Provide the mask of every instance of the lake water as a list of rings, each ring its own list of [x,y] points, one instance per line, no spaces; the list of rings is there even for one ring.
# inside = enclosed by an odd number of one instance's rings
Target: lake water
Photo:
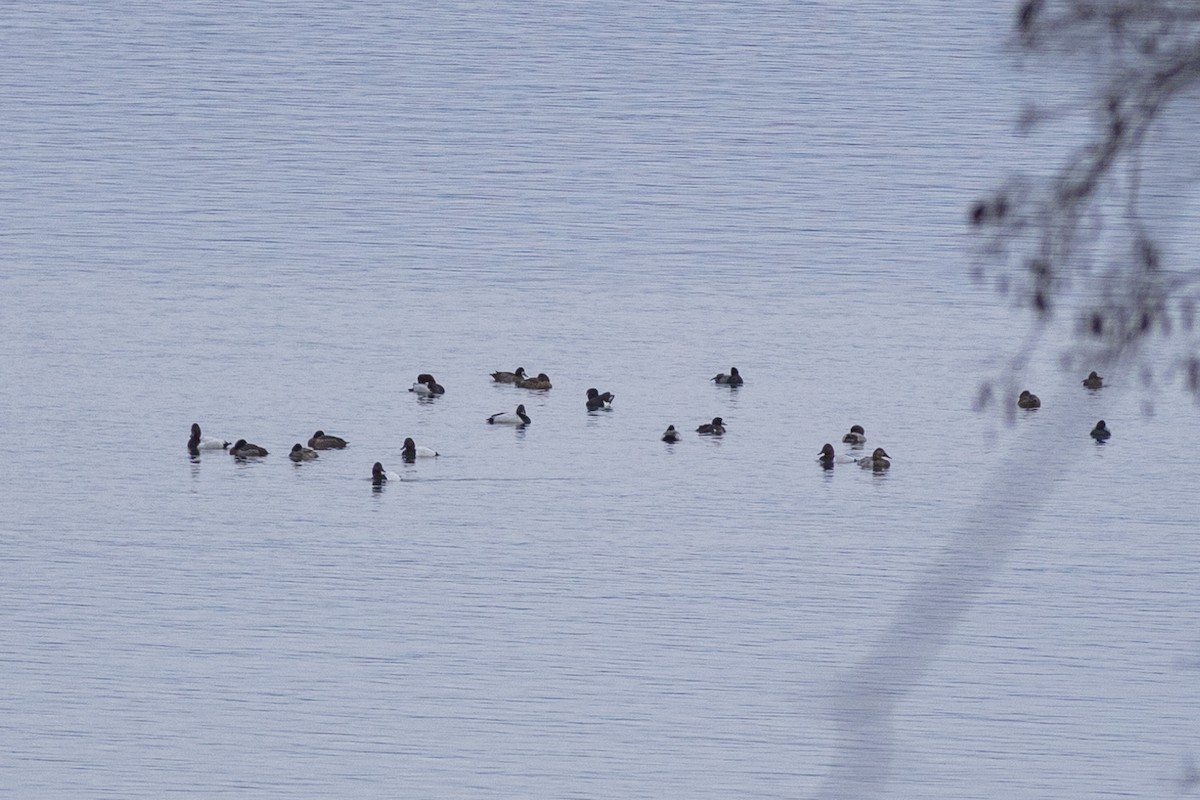
[[[965,210],[979,192],[1045,157],[1009,132],[1029,87],[1004,48],[1011,8],[926,1],[916,4],[354,4],[252,3],[216,10],[155,4],[16,4],[0,12],[0,292],[0,375],[0,795],[25,798],[202,796],[482,798],[1149,797],[1194,793],[1200,746],[1200,552],[1194,495],[1195,406],[1172,388],[1146,394],[1130,366],[1105,366],[1109,389],[1086,393],[1051,342],[1022,378],[1045,405],[1014,420],[971,410],[975,394],[1022,342],[1027,320],[969,279]],[[895,459],[888,473],[816,465],[816,451],[857,423]],[[246,438],[272,450],[260,463],[184,450],[191,422],[217,437]],[[296,466],[285,454],[319,428],[349,438],[351,447]],[[549,393],[493,384],[487,374],[520,366],[553,377]],[[524,402],[534,422],[525,430],[487,426],[483,418]],[[433,372],[447,394],[427,402],[406,391],[419,372]],[[399,457],[407,435],[443,454],[408,466]],[[611,413],[585,414],[587,387],[617,394]],[[736,364],[747,384],[733,391],[707,380]],[[375,460],[402,476],[376,492],[368,479]],[[716,415],[730,427],[720,439],[692,432]],[[1100,417],[1115,431],[1103,447],[1086,435]],[[668,423],[686,432],[675,446],[658,441]]]

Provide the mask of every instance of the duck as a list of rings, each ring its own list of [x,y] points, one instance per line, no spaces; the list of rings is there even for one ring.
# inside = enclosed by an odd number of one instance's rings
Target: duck
[[[493,380],[498,383],[510,383],[514,384],[526,378],[525,369],[519,366],[514,372],[498,371],[491,373]]]
[[[1083,379],[1082,384],[1086,389],[1099,389],[1103,387],[1103,379],[1095,371],[1091,371],[1087,378]]]
[[[676,427],[671,423],[663,434],[661,438],[663,442],[672,443],[679,442],[681,437],[679,432],[674,428]]]
[[[1036,409],[1041,407],[1040,398],[1032,393],[1028,390],[1023,390],[1020,394],[1017,403],[1017,407],[1024,409]]]
[[[240,439],[228,450],[231,455],[238,458],[264,457],[269,454],[266,449],[254,444],[249,443],[244,439]]]
[[[722,417],[714,417],[711,423],[706,423],[699,426],[696,430],[698,433],[708,435],[723,435],[726,429],[724,425]]]
[[[717,384],[734,387],[742,385],[744,382],[737,368],[732,366],[729,373],[720,373],[710,379]]]
[[[872,469],[876,472],[890,468],[890,457],[883,448],[876,448],[871,455],[858,460],[858,464],[865,469]]]
[[[432,396],[441,395],[445,393],[444,387],[437,383],[432,375],[423,373],[417,376],[417,381],[413,383],[409,390],[421,396]]]
[[[1101,442],[1105,441],[1111,437],[1111,431],[1108,429],[1104,420],[1099,420],[1090,433],[1090,436],[1098,442]]]
[[[431,448],[422,446],[418,447],[411,437],[405,439],[403,445],[403,458],[410,462],[418,457],[436,457],[440,454]]]
[[[597,389],[593,388],[589,388],[586,393],[587,398],[586,407],[589,412],[600,410],[611,410],[612,406],[612,402],[616,396],[610,392],[599,393]]]
[[[522,427],[531,423],[531,419],[526,412],[525,406],[522,404],[516,408],[515,412],[504,412],[491,415],[486,420],[488,424],[511,425]]]
[[[848,455],[837,455],[832,444],[826,443],[818,454],[818,460],[825,469],[832,469],[835,463],[857,463],[858,459]]]
[[[372,469],[372,484],[375,486],[380,486],[390,481],[400,481],[399,475],[393,472],[386,471],[380,462],[375,462]]]
[[[818,455],[818,460],[824,469],[832,469],[836,459],[836,454],[831,443],[826,443]]]
[[[842,441],[846,443],[861,445],[866,442],[865,431],[861,425],[851,425],[850,431],[844,435]]]
[[[193,455],[198,455],[200,450],[227,450],[230,446],[230,442],[209,437],[202,437],[200,425],[193,423],[191,427],[191,434],[187,446],[189,453]]]
[[[318,450],[337,449],[341,449],[346,447],[349,442],[339,437],[325,434],[324,430],[317,430],[308,442],[308,447]]]
[[[521,388],[536,390],[548,390],[552,388],[550,378],[544,373],[540,373],[536,378],[525,378],[517,382],[517,386]]]
[[[299,443],[295,443],[289,454],[289,458],[295,462],[299,462],[317,459],[320,455],[314,450],[303,446]]]

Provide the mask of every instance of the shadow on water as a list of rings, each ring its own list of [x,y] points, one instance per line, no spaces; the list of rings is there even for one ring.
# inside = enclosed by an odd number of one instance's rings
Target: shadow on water
[[[996,471],[995,480],[958,527],[934,563],[916,580],[900,604],[894,618],[859,663],[840,679],[833,694],[831,712],[839,735],[827,777],[814,796],[818,800],[882,796],[886,790],[895,753],[893,722],[897,707],[917,687],[977,597],[990,584],[1028,528],[1030,521],[1051,495],[1063,472],[1063,461],[1038,456],[1047,443],[1038,441],[1033,427],[1020,430],[1016,442]],[[1072,453],[1071,445],[1064,441],[1059,452]],[[1079,412],[1081,400],[1072,404]]]

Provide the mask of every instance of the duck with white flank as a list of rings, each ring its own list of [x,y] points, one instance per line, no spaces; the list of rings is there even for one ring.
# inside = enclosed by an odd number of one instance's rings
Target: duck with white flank
[[[526,378],[525,368],[519,367],[513,372],[499,371],[491,373],[493,380],[498,383],[506,383],[515,384]]]
[[[861,459],[857,462],[863,469],[872,469],[876,471],[886,470],[890,468],[890,457],[883,448],[876,448],[871,455]]]
[[[1041,407],[1040,398],[1032,393],[1028,390],[1023,390],[1020,394],[1017,402],[1017,406],[1022,409],[1036,409]]]
[[[676,430],[674,424],[668,426],[661,438],[663,442],[672,443],[679,442],[681,437],[679,432]]]
[[[394,481],[400,481],[399,475],[393,472],[386,471],[380,462],[375,462],[372,469],[372,484],[377,487],[386,484],[389,480]]]
[[[596,388],[589,388],[586,393],[587,398],[586,407],[589,412],[600,410],[611,410],[612,406],[612,402],[616,396],[610,392],[599,393]]]
[[[857,463],[858,459],[848,455],[837,455],[832,444],[826,443],[818,455],[818,460],[824,469],[832,469],[835,463]]]
[[[431,448],[423,446],[417,446],[412,438],[405,438],[403,445],[403,449],[402,456],[406,462],[411,463],[417,458],[436,457],[440,454]]]
[[[1103,442],[1111,437],[1111,431],[1108,429],[1104,420],[1099,420],[1090,433],[1090,436],[1098,442]]]
[[[706,435],[714,435],[718,436],[722,435],[726,430],[721,417],[714,417],[711,423],[701,424],[696,430],[698,433]]]
[[[843,436],[842,442],[854,445],[862,445],[866,440],[864,427],[856,424],[851,427],[849,432]]]
[[[523,427],[531,423],[531,419],[526,412],[525,406],[522,404],[516,408],[515,412],[504,412],[491,415],[486,420],[488,424],[501,425],[510,425]]]
[[[289,458],[297,463],[305,461],[313,460],[318,458],[318,454],[315,450],[305,447],[299,443],[295,443],[289,454]]]
[[[710,379],[717,384],[733,387],[742,385],[744,382],[737,368],[732,366],[729,373],[720,373]]]
[[[417,376],[417,381],[410,387],[409,391],[425,397],[441,395],[445,392],[444,387],[437,383],[431,374],[423,373]]]
[[[316,450],[338,449],[342,449],[346,447],[349,442],[339,437],[325,434],[324,430],[317,430],[308,442],[308,446]]]
[[[201,450],[224,450],[230,448],[230,442],[209,437],[202,437],[200,427],[197,423],[193,423],[191,427],[191,431],[187,446],[188,452],[192,455],[198,455]]]
[[[229,453],[235,457],[241,459],[257,457],[264,457],[269,454],[266,449],[254,444],[249,443],[244,439],[240,439],[230,448]]]
[[[540,373],[536,378],[527,378],[517,381],[517,386],[521,388],[536,390],[548,390],[552,388],[550,378],[544,373]]]

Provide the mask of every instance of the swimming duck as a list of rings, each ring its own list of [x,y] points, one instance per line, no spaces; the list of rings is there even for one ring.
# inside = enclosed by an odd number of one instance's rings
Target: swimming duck
[[[890,468],[890,457],[883,448],[876,448],[871,455],[863,458],[858,461],[859,465],[864,468],[868,468],[877,471],[885,470]]]
[[[515,372],[498,371],[490,374],[493,380],[498,383],[517,383],[526,377],[525,371],[523,367],[518,367]]]
[[[347,441],[339,437],[325,434],[324,430],[317,430],[308,442],[308,446],[316,450],[341,449],[347,446]]]
[[[422,374],[418,375],[417,380],[409,389],[410,392],[414,392],[421,396],[430,396],[441,395],[445,392],[444,387],[437,383],[431,374]]]
[[[841,439],[845,443],[856,444],[860,445],[866,442],[865,431],[861,425],[856,425],[852,425],[849,432]]]
[[[191,427],[191,434],[187,446],[189,453],[193,455],[198,455],[200,450],[223,450],[229,448],[230,442],[219,439],[209,438],[202,437],[200,427],[197,423],[193,423]]]
[[[742,385],[744,382],[736,367],[731,367],[729,374],[720,373],[710,379],[717,384],[727,385],[733,387]]]
[[[228,450],[231,455],[238,458],[263,457],[267,456],[268,452],[265,448],[249,443],[244,439],[240,439]]]
[[[699,434],[714,435],[723,435],[726,429],[724,425],[721,417],[714,417],[712,422],[700,425],[696,430]]]
[[[521,404],[516,408],[515,412],[504,412],[491,415],[486,420],[489,424],[512,425],[522,427],[531,423],[531,419],[526,413],[525,405]]]
[[[858,459],[849,455],[837,455],[832,444],[826,443],[818,454],[818,460],[825,469],[832,469],[835,463],[857,463]]]
[[[830,466],[836,463],[858,463],[859,459],[851,455],[837,455],[832,444],[826,443],[818,454],[818,460],[823,463],[828,462]]]
[[[289,454],[289,458],[295,462],[299,462],[311,460],[318,458],[318,454],[315,450],[304,447],[299,443],[295,443]]]
[[[375,486],[381,486],[390,480],[395,481],[401,480],[399,475],[393,472],[386,471],[380,462],[375,462],[372,469],[372,484]]]
[[[1110,438],[1111,432],[1107,427],[1104,420],[1099,420],[1090,433],[1090,436],[1098,442],[1102,442]]]
[[[1027,390],[1023,390],[1020,394],[1017,403],[1018,407],[1024,409],[1033,409],[1040,408],[1041,403],[1038,397]]]
[[[548,390],[553,387],[548,376],[544,373],[540,373],[536,378],[527,378],[517,381],[517,387],[536,390]]]
[[[661,438],[663,442],[674,443],[680,441],[680,433],[676,430],[674,424],[668,426]]]
[[[1103,379],[1095,371],[1091,371],[1087,378],[1083,379],[1082,384],[1086,389],[1098,389],[1103,387]]]
[[[589,388],[586,394],[587,396],[586,407],[589,412],[600,410],[611,410],[613,401],[616,397],[610,392],[599,393],[597,389],[593,388]]]
[[[824,469],[832,469],[836,459],[836,454],[831,443],[826,443],[818,455],[818,460]]]
[[[405,438],[403,445],[403,458],[410,462],[418,457],[437,457],[440,453],[430,448],[422,446],[418,447],[412,438]]]

